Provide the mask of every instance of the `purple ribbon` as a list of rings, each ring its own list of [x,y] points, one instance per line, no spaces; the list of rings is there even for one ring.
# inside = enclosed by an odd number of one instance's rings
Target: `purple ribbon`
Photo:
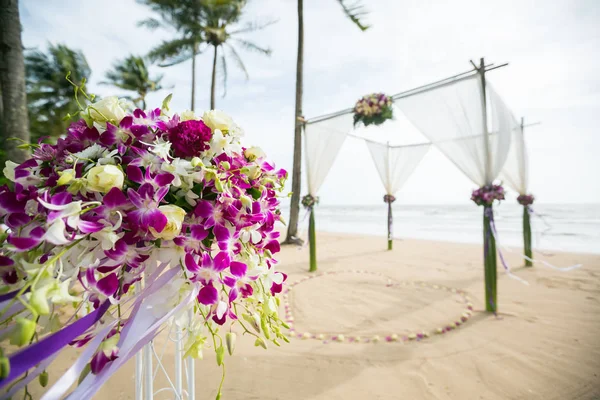
[[[9,356],[10,366],[10,372],[7,378],[0,380],[0,388],[5,386],[39,363],[51,356],[66,346],[74,339],[82,334],[97,322],[106,312],[111,304],[106,300],[99,308],[72,324],[15,354]]]
[[[17,290],[15,291],[1,295],[0,296],[0,303],[4,302],[5,301],[10,300],[16,296],[19,292],[21,290]],[[23,293],[25,293],[30,289],[28,289]]]

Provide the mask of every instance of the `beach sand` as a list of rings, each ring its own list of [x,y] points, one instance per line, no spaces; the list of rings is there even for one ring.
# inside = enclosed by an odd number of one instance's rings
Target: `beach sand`
[[[499,271],[499,316],[480,311],[484,308],[482,247],[477,245],[411,240],[395,240],[393,251],[386,251],[386,238],[318,233],[319,272],[366,270],[389,277],[401,285],[388,286],[388,278],[372,274],[340,273],[308,280],[294,287],[289,298],[296,329],[303,332],[369,337],[429,330],[431,337],[422,341],[366,343],[324,343],[318,340],[295,339],[279,348],[271,345],[268,351],[254,347],[251,338],[239,338],[234,356],[226,356],[227,375],[222,400],[367,399],[600,399],[600,255],[562,253],[538,257],[559,266],[583,263],[582,268],[569,272],[559,272],[540,265],[526,269],[517,253],[504,253],[515,274],[529,282],[527,286]],[[212,351],[206,350],[204,360],[196,363],[196,400],[214,399],[221,375]],[[132,360],[112,378],[94,398],[116,400],[134,398],[134,364]],[[288,274],[288,282],[292,283],[308,276],[308,247],[284,246],[279,256],[279,268]],[[442,335],[434,335],[432,330],[459,318],[465,307],[460,296],[431,285],[443,285],[467,291],[475,309],[473,317],[457,329]],[[51,381],[75,359],[76,353],[68,349],[51,368]],[[155,382],[155,389],[167,383],[160,371]],[[157,341],[157,352],[162,350],[164,334]],[[172,394],[162,392],[156,399],[173,398]],[[426,281],[428,286],[412,286],[413,281]],[[164,360],[168,368],[172,350],[168,350]],[[34,398],[39,398],[40,389],[35,387]]]

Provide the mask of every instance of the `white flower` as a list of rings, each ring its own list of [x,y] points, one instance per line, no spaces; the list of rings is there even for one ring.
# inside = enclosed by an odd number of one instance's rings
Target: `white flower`
[[[71,154],[76,158],[81,159],[91,159],[95,160],[104,154],[105,148],[96,143],[91,146],[79,152]]]
[[[202,119],[207,126],[211,128],[212,131],[219,129],[225,131],[229,131],[235,124],[232,118],[223,112],[219,110],[213,110],[203,113]]]
[[[259,147],[249,147],[251,148],[247,148],[244,152],[244,156],[249,160],[247,161],[255,161],[256,159],[260,159],[266,157],[266,155],[264,151]]]
[[[110,165],[99,165],[92,168],[86,175],[87,183],[87,189],[91,191],[106,193],[115,187],[122,189],[124,182],[124,174],[117,166],[108,164]]]
[[[215,129],[210,144],[210,151],[214,153],[214,157],[226,152],[227,156],[231,156],[235,153],[241,153],[241,146],[236,139],[227,135],[223,135],[222,131],[218,129]]]
[[[259,243],[262,239],[262,235],[257,231],[257,227],[258,226],[255,225],[248,227],[242,229],[240,233],[240,239],[243,243],[247,243],[250,242],[254,244],[255,244]]]
[[[15,182],[15,168],[20,164],[17,164],[9,160],[5,162],[5,168],[3,169],[3,173],[6,178],[13,182]]]
[[[184,110],[180,115],[180,119],[183,123],[183,121],[193,120],[197,120],[197,118],[194,112],[195,111],[188,110]]]
[[[174,177],[172,184],[172,186],[177,187],[181,187],[182,183],[181,178],[189,176],[190,171],[193,169],[192,162],[178,158],[174,158],[171,162],[164,162],[161,166],[161,170],[171,173]]]
[[[141,142],[149,147],[149,151],[166,160],[172,157],[169,155],[172,143],[161,138],[158,138],[152,144]]]
[[[161,232],[158,232],[151,227],[150,226],[150,230],[154,237],[158,239],[171,240],[178,236],[181,231],[184,219],[186,215],[186,211],[178,206],[172,205],[164,205],[157,208],[166,216],[167,220],[167,224]]]
[[[120,99],[116,96],[109,96],[89,106],[86,111],[92,119],[97,122],[103,122],[112,121],[118,124],[126,115],[127,100]]]

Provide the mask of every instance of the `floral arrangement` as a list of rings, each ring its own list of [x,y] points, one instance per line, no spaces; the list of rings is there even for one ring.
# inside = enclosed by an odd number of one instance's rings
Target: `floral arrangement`
[[[354,127],[360,122],[362,122],[364,126],[368,126],[372,124],[377,125],[381,125],[387,120],[393,118],[392,98],[382,93],[375,93],[364,96],[358,100],[354,108]]]
[[[396,200],[395,196],[389,194],[385,194],[387,195],[384,195],[383,200],[386,203],[392,203],[396,201]]]
[[[505,193],[504,188],[500,185],[487,185],[473,191],[472,193],[471,200],[479,206],[491,206],[495,200],[500,201],[505,199]]]
[[[308,194],[309,195],[305,195],[302,199],[301,202],[304,207],[308,209],[312,209],[313,207],[319,203],[319,197]]]
[[[34,156],[18,166],[8,161],[4,173],[14,184],[0,188],[0,221],[5,228],[0,238],[0,318],[3,337],[10,337],[10,344],[25,348],[10,356],[0,354],[0,387],[18,379],[33,366],[42,365],[64,345],[95,346],[81,377],[92,380],[113,363],[120,365],[158,333],[161,324],[171,318],[186,329],[185,356],[201,358],[205,348],[212,347],[219,365],[223,365],[225,347],[232,355],[236,337],[231,327],[238,324],[244,333],[255,336],[255,345],[267,348],[267,342],[289,341],[283,333],[287,326],[278,316],[278,296],[287,275],[277,271],[274,256],[280,249],[274,224],[281,220],[278,197],[288,173],[273,166],[258,147],[242,147],[240,140],[244,133],[229,116],[219,111],[208,111],[200,119],[189,111],[178,114],[169,113],[169,96],[161,107],[150,110],[132,109],[116,97],[107,97],[80,110],[81,119],[71,125],[65,137],[52,144],[42,143],[30,145]],[[47,372],[41,373],[39,382],[47,381]],[[146,330],[143,323],[153,321]]]
[[[533,204],[535,199],[533,195],[529,194],[530,195],[524,195],[522,194],[517,197],[517,199],[518,203],[524,206],[529,206]]]

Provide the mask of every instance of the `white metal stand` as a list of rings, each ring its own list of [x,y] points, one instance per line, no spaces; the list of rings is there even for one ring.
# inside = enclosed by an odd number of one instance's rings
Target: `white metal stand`
[[[142,350],[136,354],[135,381],[135,400],[154,400],[154,396],[166,391],[172,392],[174,396],[172,398],[176,400],[195,400],[195,360],[190,357],[183,359],[184,349],[184,343],[186,339],[186,334],[180,327],[173,323],[170,328],[164,345],[159,355],[156,351],[154,341],[144,346]],[[174,379],[171,379],[169,372],[163,365],[163,359],[167,346],[175,346],[173,361],[174,361]],[[168,381],[169,386],[161,388],[154,388],[154,381],[160,369]],[[188,319],[190,324],[194,315],[190,309]],[[188,390],[184,390],[183,381],[184,374]],[[153,368],[154,362],[157,365]]]

